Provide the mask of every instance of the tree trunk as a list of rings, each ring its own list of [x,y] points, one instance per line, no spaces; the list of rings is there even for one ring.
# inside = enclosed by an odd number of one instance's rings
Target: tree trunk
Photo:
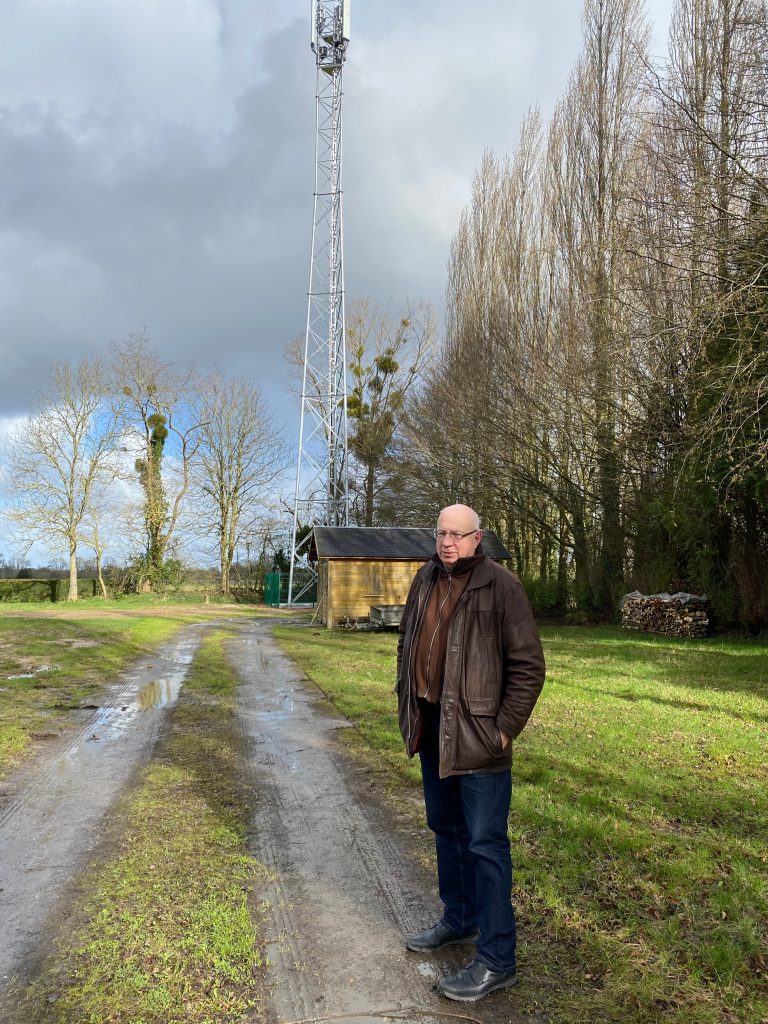
[[[571,528],[573,539],[573,552],[575,595],[580,611],[593,604],[591,577],[591,560],[584,513],[581,497],[577,495],[572,495]]]
[[[374,498],[375,476],[376,467],[372,461],[368,466],[366,474],[365,491],[365,499],[366,503],[365,512],[365,527],[373,527]]]
[[[598,565],[596,602],[601,611],[615,615],[617,597],[624,577],[624,540],[621,519],[619,472],[615,453],[612,449],[598,455],[598,475],[602,510],[601,533],[601,551]]]
[[[230,592],[230,575],[231,557],[229,549],[226,524],[223,524],[221,532],[220,543],[220,563],[221,585],[222,593],[227,594]]]
[[[78,584],[77,561],[77,546],[76,541],[70,540],[69,563],[69,588],[67,602],[76,602],[78,599]]]
[[[565,515],[561,507],[559,514],[558,556],[557,571],[557,599],[558,609],[562,612],[566,611],[568,604],[568,574],[567,541],[568,532]]]
[[[108,595],[102,573],[101,551],[97,549],[96,554],[96,560],[97,576],[101,594],[104,599],[108,599]]]

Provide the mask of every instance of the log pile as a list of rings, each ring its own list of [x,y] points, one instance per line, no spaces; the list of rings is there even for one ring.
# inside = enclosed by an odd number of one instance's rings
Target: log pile
[[[636,591],[624,596],[621,601],[622,619],[622,626],[627,629],[660,634],[675,637],[702,637],[706,635],[709,627],[708,598],[704,595],[700,596],[680,592],[672,595],[666,593],[644,595]]]

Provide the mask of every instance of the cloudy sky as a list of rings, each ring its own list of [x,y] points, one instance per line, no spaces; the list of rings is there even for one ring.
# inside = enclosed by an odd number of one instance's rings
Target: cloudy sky
[[[0,13],[0,426],[25,413],[53,361],[74,360],[146,326],[155,347],[167,357],[247,374],[261,382],[280,419],[293,428],[294,409],[283,395],[283,345],[304,328],[314,172],[314,58],[309,48],[309,2],[299,0],[1,0]],[[461,0],[352,0],[352,31],[344,82],[344,212],[346,295],[370,295],[382,303],[424,298],[441,307],[448,249],[484,147],[509,152],[526,109],[539,103],[546,117],[561,94],[580,45],[580,0]],[[654,52],[663,52],[672,0],[650,0]]]

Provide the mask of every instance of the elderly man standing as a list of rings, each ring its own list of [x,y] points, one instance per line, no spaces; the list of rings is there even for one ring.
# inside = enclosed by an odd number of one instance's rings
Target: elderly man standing
[[[427,823],[435,835],[439,889],[445,910],[435,926],[406,937],[407,949],[428,953],[452,944],[476,943],[476,957],[470,964],[437,984],[438,991],[450,999],[472,1001],[517,983],[515,916],[511,900],[512,872],[508,830],[511,789],[512,741],[527,723],[543,685],[545,669],[539,637],[525,593],[517,578],[481,552],[482,531],[476,511],[461,503],[444,508],[438,517],[435,555],[414,577],[400,627],[398,650],[398,684],[399,720],[408,755],[420,754]]]

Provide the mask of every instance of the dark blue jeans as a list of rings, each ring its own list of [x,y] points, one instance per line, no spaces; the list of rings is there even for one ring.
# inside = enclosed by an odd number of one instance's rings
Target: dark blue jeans
[[[453,930],[462,935],[478,928],[477,959],[494,971],[515,970],[516,923],[511,899],[512,885],[512,865],[507,827],[511,798],[511,771],[483,772],[440,779],[438,743],[439,707],[420,703],[425,721],[420,753],[427,822],[435,836],[440,896],[444,905],[443,922]]]

